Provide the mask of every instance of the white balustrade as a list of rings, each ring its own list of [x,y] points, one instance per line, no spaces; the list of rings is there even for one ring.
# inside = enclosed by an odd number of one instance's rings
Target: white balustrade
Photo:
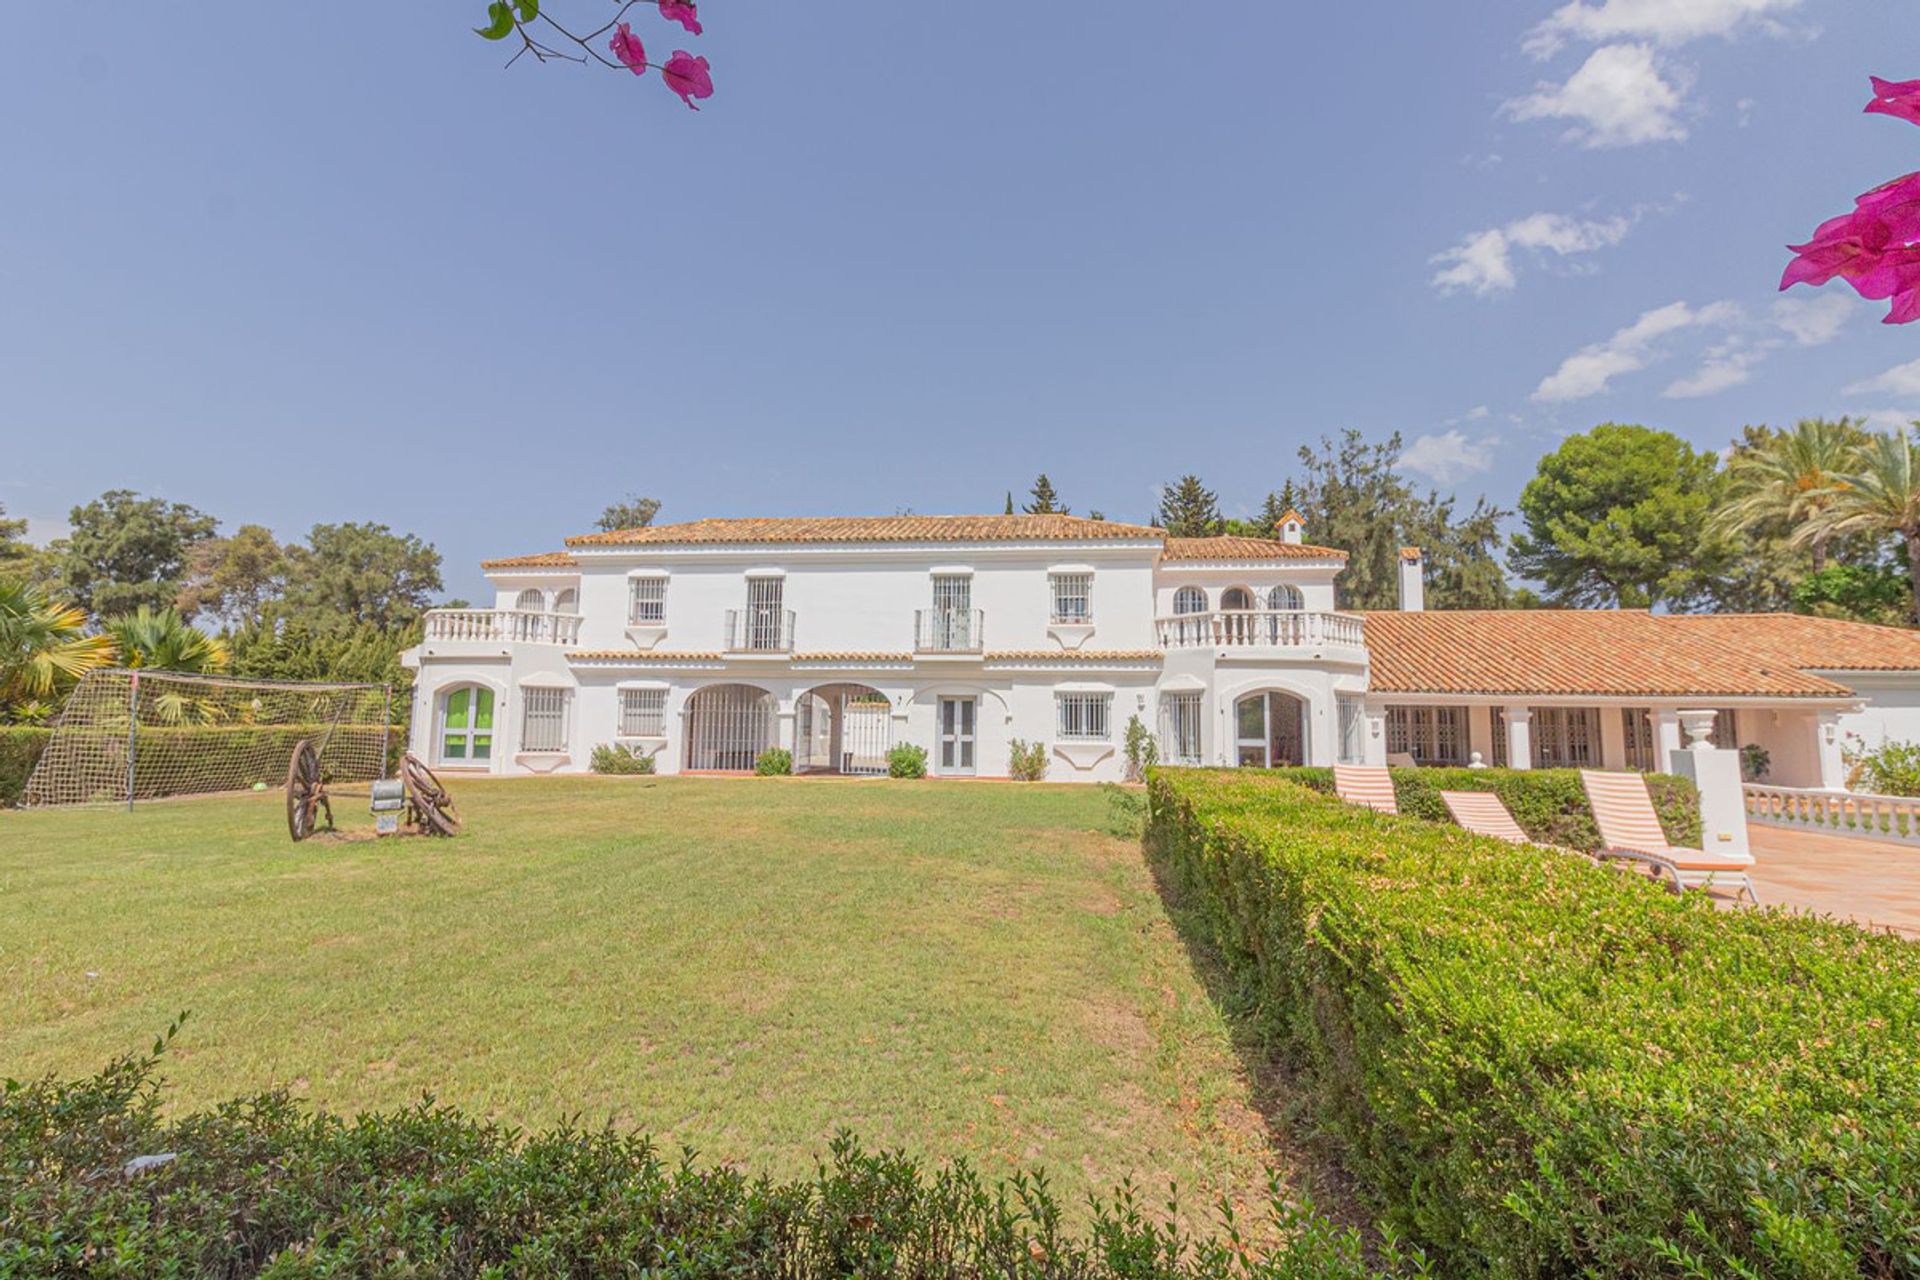
[[[1749,783],[1743,789],[1748,819],[1751,823],[1845,836],[1920,844],[1920,798],[1889,796],[1866,793],[1791,788]]]
[[[1159,643],[1164,648],[1212,648],[1257,647],[1292,649],[1315,649],[1333,646],[1358,648],[1364,645],[1364,620],[1355,614],[1302,610],[1232,610],[1164,616],[1156,620]]]
[[[578,643],[581,615],[516,610],[476,609],[433,609],[425,614],[425,640],[430,641],[467,641],[572,645]]]

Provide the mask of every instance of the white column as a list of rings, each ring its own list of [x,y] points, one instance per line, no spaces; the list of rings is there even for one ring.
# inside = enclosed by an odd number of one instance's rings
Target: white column
[[[1503,707],[1507,744],[1507,767],[1515,769],[1532,769],[1531,733],[1531,708],[1526,705],[1508,705]]]
[[[1654,767],[1656,771],[1665,772],[1672,770],[1672,755],[1682,747],[1682,741],[1679,712],[1671,708],[1659,708],[1651,713],[1654,735]]]
[[[1365,711],[1363,754],[1364,763],[1371,766],[1384,766],[1386,762],[1386,714],[1384,708],[1368,707]]]
[[[1816,751],[1819,769],[1819,787],[1829,790],[1840,791],[1847,789],[1847,769],[1843,756],[1843,744],[1839,711],[1821,711],[1815,718]]]
[[[1750,856],[1745,810],[1744,789],[1738,751],[1714,747],[1709,739],[1715,714],[1710,711],[1683,710],[1677,713],[1690,741],[1687,747],[1669,757],[1668,771],[1691,778],[1699,791],[1703,847],[1710,853],[1737,856]]]

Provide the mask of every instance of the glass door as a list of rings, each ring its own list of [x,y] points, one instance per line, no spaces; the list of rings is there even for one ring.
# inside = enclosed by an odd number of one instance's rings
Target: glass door
[[[972,775],[975,771],[977,702],[974,698],[941,697],[939,704],[939,765],[942,774]]]
[[[933,578],[932,647],[939,651],[964,651],[972,647],[971,577],[964,575],[941,575]]]
[[[783,647],[783,580],[776,577],[757,577],[748,579],[748,607],[746,649],[756,651],[780,651]]]

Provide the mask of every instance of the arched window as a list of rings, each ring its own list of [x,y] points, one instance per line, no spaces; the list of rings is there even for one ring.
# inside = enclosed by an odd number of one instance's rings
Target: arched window
[[[555,594],[552,611],[557,614],[574,614],[578,612],[577,601],[577,592],[570,587],[559,591]]]
[[[516,598],[514,607],[516,611],[527,612],[545,612],[545,598],[542,590],[531,588],[521,590]]]
[[[1268,593],[1267,607],[1272,610],[1300,610],[1304,607],[1302,593],[1294,586],[1284,584],[1273,587]]]
[[[490,760],[494,723],[494,691],[483,686],[463,685],[448,689],[440,695],[438,722],[438,757],[443,763],[465,763]]]
[[[1253,599],[1251,594],[1247,589],[1239,587],[1233,587],[1226,590],[1222,595],[1221,606],[1222,610],[1251,610],[1253,606]]]
[[[1178,589],[1175,595],[1173,608],[1175,614],[1180,615],[1205,612],[1207,607],[1205,592],[1197,586],[1185,586]]]

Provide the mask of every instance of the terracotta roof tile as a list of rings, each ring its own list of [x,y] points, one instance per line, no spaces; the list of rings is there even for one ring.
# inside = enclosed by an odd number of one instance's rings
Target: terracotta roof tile
[[[823,652],[799,652],[792,655],[792,660],[797,663],[819,663],[824,662],[847,663],[869,662],[874,663],[896,663],[911,662],[914,655],[904,652],[847,651],[827,651]]]
[[[570,649],[564,652],[569,661],[627,661],[666,664],[716,663],[724,660],[720,652],[690,651],[661,651],[629,649],[594,650]]]
[[[1715,642],[1769,655],[1777,661],[1805,670],[1868,671],[1920,670],[1920,631],[1844,620],[1792,614],[1721,614],[1684,616],[1664,620],[1711,637]]]
[[[1290,543],[1279,540],[1229,535],[1199,538],[1168,537],[1161,557],[1162,561],[1209,561],[1232,560],[1257,561],[1299,559],[1347,559],[1347,552],[1308,543]]]
[[[565,540],[570,547],[646,546],[713,544],[1054,541],[1096,541],[1120,539],[1161,539],[1162,531],[1150,527],[1064,515],[1020,515],[742,518],[711,519],[571,537]]]
[[[480,567],[484,570],[519,568],[575,567],[578,561],[569,552],[557,551],[483,560]]]
[[[985,662],[1025,662],[1048,661],[1085,663],[1159,661],[1165,655],[1158,649],[1118,650],[1042,650],[991,651],[982,655]]]
[[[1490,694],[1551,696],[1588,694],[1607,697],[1846,697],[1850,689],[1804,671],[1769,638],[1797,634],[1791,614],[1747,618],[1745,627],[1728,627],[1736,619],[1652,615],[1642,611],[1515,610],[1511,611],[1371,611],[1365,614],[1371,691],[1385,693]]]

